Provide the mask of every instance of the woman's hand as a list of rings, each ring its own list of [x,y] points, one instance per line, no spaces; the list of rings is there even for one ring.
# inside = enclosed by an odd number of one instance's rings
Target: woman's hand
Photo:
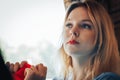
[[[27,61],[22,61],[21,63],[17,62],[14,64],[15,63],[6,62],[6,64],[11,73],[13,73],[17,72],[20,68],[24,66],[25,63],[26,65]]]
[[[25,77],[24,80],[45,80],[46,78],[47,70],[47,66],[46,68],[43,64],[39,64],[35,66],[31,66],[31,68],[26,68],[24,73]]]
[[[26,68],[23,75],[25,76],[24,79],[25,80],[45,80],[46,79],[47,71],[47,66],[46,68],[43,64],[39,64],[35,66],[31,66],[30,68]],[[7,62],[6,64],[9,69],[13,75],[15,73],[24,66],[27,62],[28,61],[22,61],[21,63],[17,62],[15,64],[13,63]]]

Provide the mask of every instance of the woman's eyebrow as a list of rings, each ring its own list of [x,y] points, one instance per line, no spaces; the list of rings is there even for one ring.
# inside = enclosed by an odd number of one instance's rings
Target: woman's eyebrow
[[[84,22],[88,22],[92,23],[93,22],[89,19],[85,19],[81,21]]]
[[[91,23],[89,24],[93,25],[92,21],[89,19],[85,19],[80,22],[82,22]]]

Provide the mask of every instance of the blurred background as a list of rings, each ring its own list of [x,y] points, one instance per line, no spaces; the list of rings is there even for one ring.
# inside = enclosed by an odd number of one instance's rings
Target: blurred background
[[[34,65],[40,63],[41,63],[45,64],[48,68],[47,80],[48,79],[50,79],[55,76],[54,75],[53,63],[52,63],[54,55],[56,55],[56,52],[60,45],[59,46],[60,39],[64,18],[65,12],[63,0],[0,0],[0,48],[2,49],[5,61],[9,61],[14,63],[16,62],[20,62],[24,60],[28,61],[29,63]]]

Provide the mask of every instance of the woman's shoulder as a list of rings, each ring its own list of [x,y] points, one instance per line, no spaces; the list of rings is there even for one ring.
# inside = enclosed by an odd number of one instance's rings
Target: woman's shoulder
[[[110,72],[107,72],[103,73],[96,77],[94,80],[120,80],[120,76],[114,73]]]

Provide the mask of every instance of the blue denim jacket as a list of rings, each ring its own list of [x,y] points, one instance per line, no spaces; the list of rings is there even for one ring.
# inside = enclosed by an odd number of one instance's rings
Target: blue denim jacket
[[[120,80],[120,76],[114,73],[110,72],[107,72],[103,73],[93,79],[94,80]],[[70,76],[65,79],[63,78],[65,77],[57,77],[52,80],[73,80],[73,76],[72,75],[68,75]]]
[[[120,76],[114,73],[110,72],[107,72],[103,73],[96,77],[94,80],[120,80]]]

